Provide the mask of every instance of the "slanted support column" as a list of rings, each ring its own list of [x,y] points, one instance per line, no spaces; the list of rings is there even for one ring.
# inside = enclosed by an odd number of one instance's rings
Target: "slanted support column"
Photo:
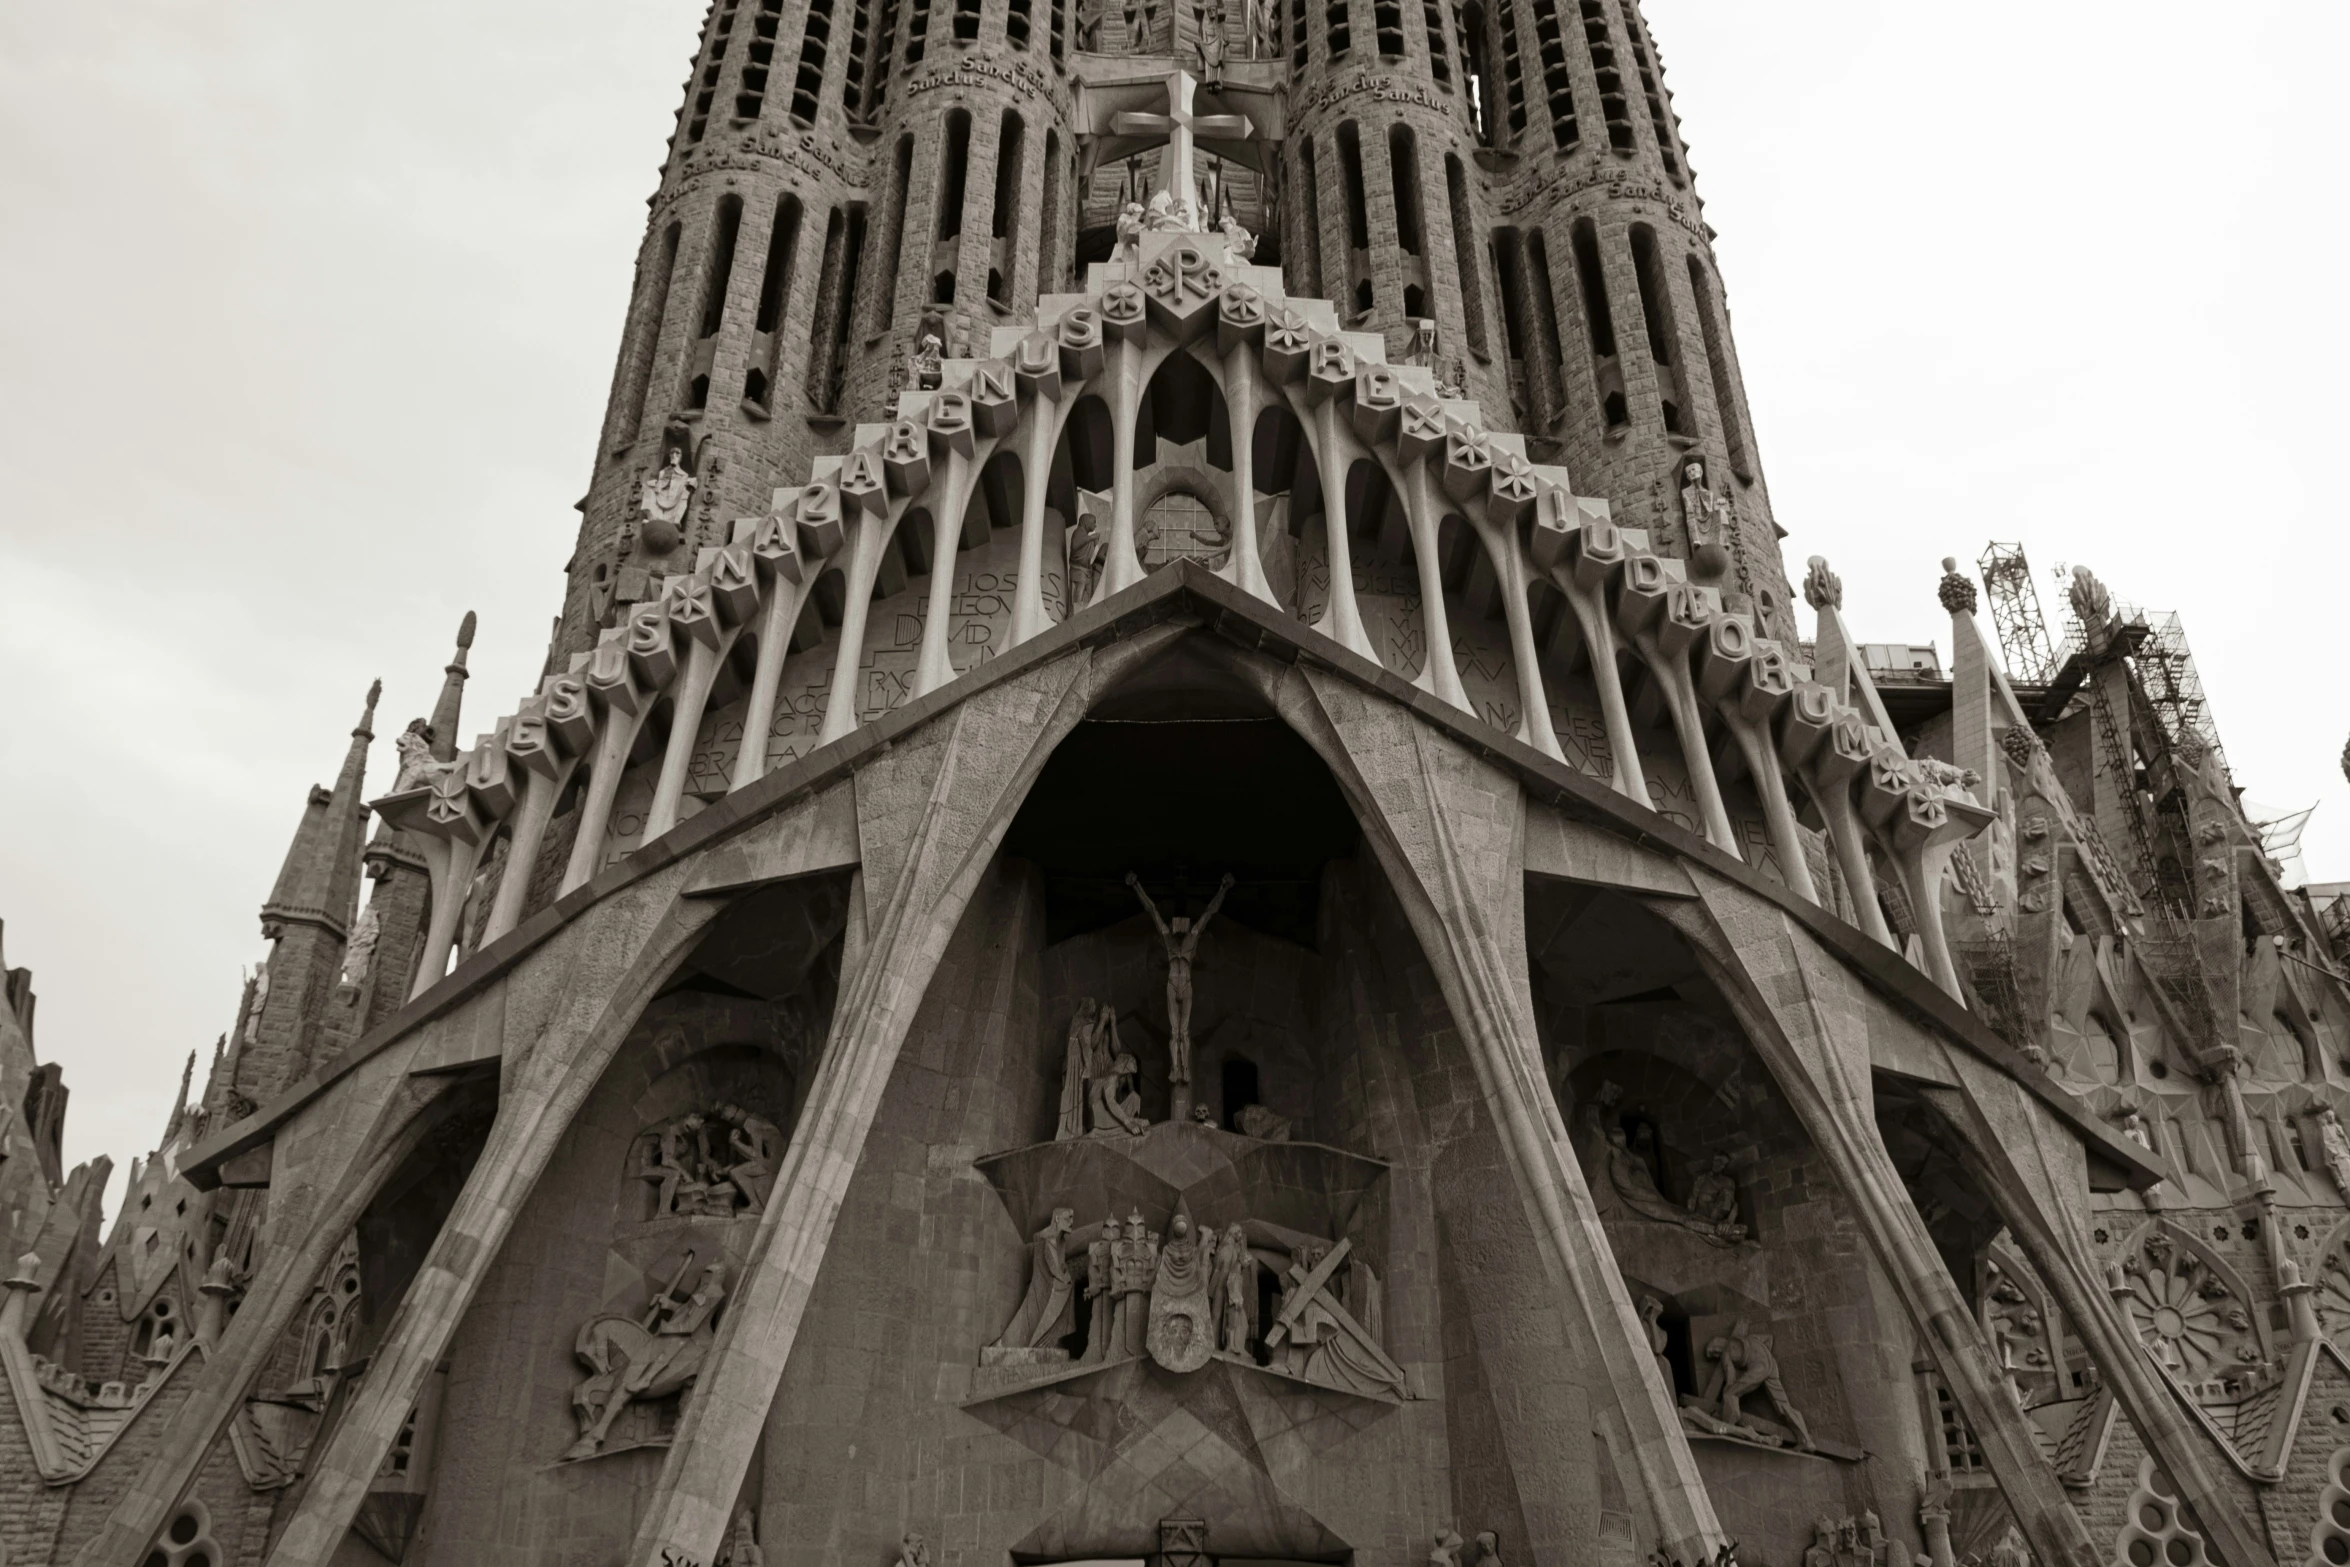
[[[679,1561],[713,1561],[792,1350],[840,1209],[909,1026],[964,909],[1034,778],[1101,688],[1181,632],[1172,629],[1139,637],[1099,656],[1078,655],[976,696],[942,719],[938,739],[908,739],[858,777],[859,820],[867,845],[830,1039],[747,1257],[627,1558],[631,1567],[671,1567]]]
[[[1952,1279],[1876,1128],[1868,998],[1858,981],[1778,908],[1692,865],[1700,902],[1653,900],[1648,906],[1686,935],[1701,965],[1716,983],[1854,1211],[1874,1253],[1913,1317],[1920,1340],[1980,1442],[1984,1457],[2037,1558],[2049,1567],[2101,1567],[2102,1559],[2045,1457],[1961,1289]]]
[[[483,1150],[334,1428],[314,1454],[311,1482],[270,1556],[270,1567],[324,1567],[337,1550],[386,1455],[448,1347],[536,1181],[646,1004],[724,905],[722,900],[679,895],[691,867],[681,863],[615,894],[531,957],[531,963],[576,967],[550,1012],[526,1017],[510,1006],[501,1017],[508,1049],[499,1108]],[[456,1019],[425,1028],[459,1028]],[[240,1311],[232,1337],[246,1320]]]
[[[2022,1088],[1984,1063],[1948,1050],[1960,1087],[1921,1089],[1923,1096],[1955,1134],[1967,1169],[1981,1184],[2030,1262],[2049,1287],[2133,1426],[2199,1518],[2205,1536],[2228,1567],[2272,1567],[2273,1560],[2236,1497],[2224,1485],[2216,1446],[2187,1416],[2095,1270],[2076,1195],[2088,1185],[2077,1138],[2060,1128]]]
[[[1278,603],[1263,568],[1258,522],[1254,462],[1255,429],[1264,398],[1256,363],[1264,325],[1263,305],[1252,298],[1235,299],[1236,290],[1228,292],[1219,306],[1218,341],[1222,353],[1232,467],[1233,548],[1230,562],[1221,574],[1245,592],[1268,603]]]
[[[1524,800],[1516,781],[1399,708],[1367,696],[1340,678],[1299,665],[1280,671],[1244,653],[1227,655],[1322,757],[1356,806],[1368,839],[1425,952],[1468,1052],[1561,1310],[1568,1342],[1587,1346],[1595,1401],[1622,1446],[1617,1451],[1660,1531],[1657,1549],[1674,1561],[1711,1560],[1725,1538],[1608,1244],[1545,1073],[1533,1016],[1524,931]]]
[[[845,571],[846,595],[820,744],[827,744],[851,732],[857,726],[857,677],[875,584],[881,570],[883,552],[889,545],[903,510],[903,501],[892,502],[883,483],[881,464],[873,452],[860,449],[850,452],[838,470],[838,495],[841,509],[853,533],[852,554]]]
[[[736,543],[747,543],[765,596],[752,684],[746,703],[743,735],[729,782],[730,792],[744,788],[764,775],[783,669],[810,593],[828,558],[839,550],[842,537],[837,493],[827,483],[775,490],[767,517],[737,521]]]
[[[1020,421],[1023,435],[1022,524],[1012,621],[1007,646],[1018,646],[1043,633],[1049,626],[1043,595],[1045,516],[1051,464],[1064,421],[1075,399],[1063,400],[1060,352],[1052,338],[1038,331],[1014,348],[1013,370],[1023,408]],[[1069,584],[1064,576],[1063,615],[1073,614],[1079,607],[1071,600]]]
[[[1551,490],[1540,501],[1532,545],[1535,564],[1547,570],[1575,616],[1600,702],[1611,753],[1611,787],[1628,798],[1652,809],[1616,658],[1617,644],[1609,597],[1610,586],[1627,563],[1627,544],[1610,516],[1608,503]]]
[[[1474,712],[1461,681],[1452,643],[1439,548],[1443,510],[1436,497],[1436,485],[1424,459],[1427,453],[1440,447],[1445,430],[1441,406],[1432,398],[1407,400],[1400,409],[1395,460],[1388,462],[1388,476],[1405,509],[1420,591],[1426,657],[1415,685],[1464,712]]]

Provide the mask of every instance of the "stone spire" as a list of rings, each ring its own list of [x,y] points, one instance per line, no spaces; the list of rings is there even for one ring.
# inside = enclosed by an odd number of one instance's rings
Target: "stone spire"
[[[453,759],[456,751],[455,741],[460,723],[463,688],[468,676],[468,654],[476,635],[476,613],[468,609],[458,629],[452,661],[445,667],[444,686],[431,716],[433,754],[436,760],[446,762]]]
[[[371,685],[362,718],[351,733],[351,742],[333,790],[313,787],[275,886],[261,913],[263,935],[274,940],[283,935],[287,926],[299,923],[318,924],[339,939],[347,936],[356,913],[361,849],[366,811],[361,799],[368,748],[373,738],[372,723],[382,687],[380,680]]]
[[[381,682],[372,685],[334,788],[313,787],[273,892],[261,911],[262,934],[274,944],[253,989],[232,1067],[233,1093],[260,1105],[310,1067],[318,1030],[357,911],[366,808],[362,800],[366,759]]]

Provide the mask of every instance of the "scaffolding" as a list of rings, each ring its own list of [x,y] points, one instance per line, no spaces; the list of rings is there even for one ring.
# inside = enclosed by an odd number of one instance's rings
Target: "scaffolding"
[[[1977,564],[2009,677],[2021,685],[2044,686],[2054,678],[2058,665],[2022,543],[1990,542]]]

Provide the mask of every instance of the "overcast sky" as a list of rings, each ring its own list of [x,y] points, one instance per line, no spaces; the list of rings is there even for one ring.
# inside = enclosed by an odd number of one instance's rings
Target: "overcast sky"
[[[370,679],[386,682],[372,781],[388,776],[391,734],[429,707],[461,613],[481,612],[467,739],[535,679],[585,487],[639,234],[703,8],[698,0],[422,0],[361,10],[286,0],[219,6],[119,0],[0,9],[0,901],[8,962],[35,970],[41,1055],[67,1068],[69,1159],[143,1154],[159,1133],[182,1062],[231,1023],[242,969],[261,955],[256,918],[311,782],[330,782]],[[2090,562],[2125,600],[2183,611],[2237,779],[2264,803],[2321,806],[2304,844],[2313,877],[2350,879],[2350,794],[2336,764],[2350,726],[2338,627],[2348,547],[2338,458],[2346,409],[2342,88],[2350,9],[2320,0],[2041,0],[2020,9],[1900,0],[1646,0],[1719,242],[1761,450],[1791,562],[1823,552],[1844,576],[1848,619],[1865,640],[1948,642],[1934,591],[1944,553],[1972,562],[1988,538],[2026,540],[2052,617],[2051,566]]]

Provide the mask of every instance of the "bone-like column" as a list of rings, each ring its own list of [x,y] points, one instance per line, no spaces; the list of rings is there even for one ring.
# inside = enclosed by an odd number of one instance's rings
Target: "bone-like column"
[[[1495,459],[1488,452],[1481,463],[1488,480],[1482,484],[1474,475],[1479,464],[1460,454],[1467,443],[1448,440],[1446,461],[1447,491],[1454,489],[1456,475],[1466,469],[1468,476],[1457,481],[1467,490],[1466,514],[1496,573],[1519,689],[1522,717],[1516,737],[1555,759],[1565,760],[1550,713],[1532,626],[1529,593],[1531,571],[1519,538],[1520,525],[1533,508],[1534,488],[1530,470],[1521,458]]]
[[[1306,423],[1317,460],[1323,507],[1329,597],[1319,631],[1375,664],[1379,661],[1361,620],[1354,586],[1346,502],[1346,482],[1352,443],[1343,425],[1339,392],[1317,375],[1309,375],[1305,396],[1310,404]],[[1317,357],[1330,367],[1330,377],[1351,389],[1354,359],[1342,339],[1326,339],[1316,345]]]
[[[687,663],[674,695],[669,733],[643,836],[645,843],[661,837],[676,825],[707,701],[718,673],[742,627],[724,622],[712,600],[708,577],[701,571],[690,577],[672,579],[667,607],[671,624],[685,633],[688,644]]]
[[[839,469],[838,488],[844,516],[853,517],[854,544],[845,575],[846,596],[820,743],[828,743],[852,731],[858,723],[857,677],[874,586],[903,508],[902,500],[892,504],[884,487],[879,463],[872,453],[861,449],[850,452]]]
[[[1837,702],[1828,688],[1812,682],[1798,682],[1782,715],[1780,729],[1782,760],[1797,772],[1825,824],[1830,846],[1851,898],[1855,918],[1863,931],[1889,948],[1897,946],[1876,897],[1874,878],[1851,793],[1852,780],[1867,764],[1870,748],[1867,727],[1856,710]]]
[[[1605,500],[1588,500],[1552,490],[1538,505],[1534,543],[1536,564],[1549,570],[1554,584],[1566,598],[1582,638],[1610,743],[1612,788],[1645,807],[1654,807],[1647,790],[1616,657],[1618,645],[1609,600],[1610,586],[1623,569],[1628,553],[1620,530],[1612,523]]]
[[[1698,692],[1713,708],[1737,744],[1764,813],[1767,834],[1788,886],[1807,901],[1819,903],[1800,832],[1789,799],[1774,738],[1774,721],[1793,693],[1793,673],[1783,651],[1775,642],[1754,638],[1743,616],[1717,615],[1694,651]]]
[[[583,681],[576,675],[550,677],[539,694],[522,702],[505,741],[509,761],[527,778],[521,800],[512,822],[507,866],[483,929],[484,946],[515,928],[523,913],[536,860],[555,807],[594,732],[593,714]]]
[[[1113,429],[1113,488],[1111,526],[1104,563],[1095,588],[1095,603],[1139,581],[1144,575],[1136,545],[1136,428],[1144,386],[1146,308],[1141,290],[1130,284],[1119,284],[1105,295],[1103,309]]]
[[[1643,660],[1662,695],[1679,742],[1708,841],[1735,858],[1739,851],[1713,768],[1688,665],[1688,651],[1712,615],[1695,586],[1669,580],[1663,560],[1643,554],[1628,561],[1619,583],[1616,607],[1617,622]]]
[[[1023,341],[1016,351],[1013,362],[1023,406],[1020,416],[1022,443],[1022,521],[1012,620],[1006,645],[1016,647],[1043,633],[1050,624],[1043,597],[1045,518],[1052,458],[1072,399],[1064,403],[1058,350],[1041,332]],[[1063,614],[1073,613],[1078,606],[1069,601],[1070,586],[1064,574]]]
[[[1262,400],[1257,363],[1263,321],[1260,306],[1254,323],[1230,321],[1229,309],[1220,317],[1218,342],[1223,349],[1224,386],[1232,461],[1232,555],[1221,575],[1252,596],[1269,603],[1277,602],[1264,570],[1259,539],[1254,468],[1255,429]]]
[[[585,677],[588,693],[602,710],[601,731],[578,816],[572,848],[559,894],[566,894],[587,883],[601,866],[605,837],[629,754],[657,692],[640,685],[636,663],[629,657],[628,642],[635,628],[607,630],[590,657]],[[662,621],[661,639],[647,638],[648,646],[666,646],[666,621]]]
[[[411,1000],[429,989],[445,975],[471,881],[493,826],[482,822],[469,799],[465,778],[468,757],[461,754],[453,767],[436,778],[420,827],[430,886],[430,914],[410,992]]]
[[[931,511],[933,545],[925,617],[912,692],[917,698],[951,681],[956,675],[948,652],[955,564],[963,530],[964,517],[979,470],[969,400],[960,393],[942,393],[935,397],[924,435],[935,468],[927,500]]]
[[[838,498],[831,485],[817,484],[800,491],[778,490],[769,516],[756,522],[749,541],[764,591],[753,680],[746,704],[742,737],[729,783],[730,793],[757,781],[765,773],[782,674],[802,611],[827,558],[838,551],[841,538]]]

